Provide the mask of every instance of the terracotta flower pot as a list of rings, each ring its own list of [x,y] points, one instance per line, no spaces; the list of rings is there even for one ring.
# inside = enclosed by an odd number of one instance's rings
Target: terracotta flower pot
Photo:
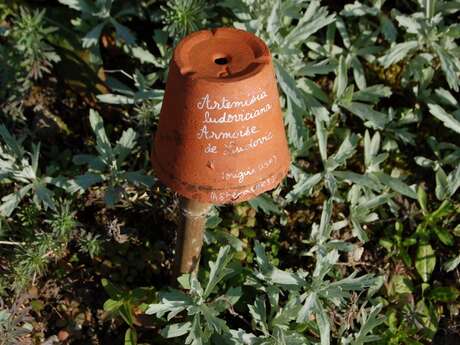
[[[175,49],[169,72],[164,99],[151,157],[154,169],[160,180],[178,193],[190,199],[212,204],[234,203],[250,199],[277,186],[287,173],[290,161],[274,71],[269,50],[262,40],[250,33],[232,28],[220,28],[196,32],[183,39]]]

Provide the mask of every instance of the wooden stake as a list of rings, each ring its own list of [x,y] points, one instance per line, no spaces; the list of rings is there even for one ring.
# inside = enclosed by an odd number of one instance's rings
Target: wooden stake
[[[182,274],[196,272],[198,268],[204,233],[207,214],[212,204],[204,203],[184,198],[181,198],[180,202],[181,214],[182,212],[177,236],[175,260],[174,267],[174,276],[176,278]]]

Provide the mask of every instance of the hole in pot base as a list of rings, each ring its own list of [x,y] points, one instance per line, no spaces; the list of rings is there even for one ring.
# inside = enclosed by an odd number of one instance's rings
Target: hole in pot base
[[[224,65],[229,63],[229,61],[227,57],[221,57],[214,59],[214,63],[220,65]]]

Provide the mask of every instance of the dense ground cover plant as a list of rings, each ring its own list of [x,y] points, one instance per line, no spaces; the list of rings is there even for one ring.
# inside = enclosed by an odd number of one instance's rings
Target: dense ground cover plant
[[[63,0],[51,5],[29,1],[0,5],[0,281],[0,343],[49,344],[59,339],[63,344],[284,344],[399,345],[459,343],[460,301],[460,205],[458,195],[460,185],[459,26],[459,1],[350,1],[346,3],[314,0],[124,1],[83,1]],[[157,182],[149,167],[150,140],[156,127],[172,48],[181,37],[197,29],[227,25],[254,32],[268,44],[273,57],[293,161],[288,178],[275,190],[241,205],[214,207],[207,222],[206,243],[198,275],[183,275],[177,283],[169,281],[175,227],[177,223],[177,198]]]
[[[1,65],[0,69],[1,75],[2,89],[0,94],[2,102],[3,111],[8,113],[14,117],[21,117],[22,104],[24,100],[24,96],[29,92],[34,82],[51,72],[53,64],[60,60],[59,56],[47,41],[57,29],[44,22],[44,17],[47,10],[30,10],[25,7],[20,7],[15,11],[8,12],[6,8],[3,20],[8,19],[12,20],[13,25],[4,27],[0,33],[1,36],[5,39],[5,43],[0,46],[0,59]]]

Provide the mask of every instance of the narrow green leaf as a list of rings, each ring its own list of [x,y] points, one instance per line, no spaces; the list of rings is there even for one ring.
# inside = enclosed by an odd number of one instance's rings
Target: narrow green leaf
[[[428,212],[427,201],[427,197],[426,193],[424,189],[420,184],[417,189],[417,198],[420,205],[424,214],[427,214]]]
[[[427,243],[423,243],[418,246],[416,254],[416,260],[415,264],[417,271],[421,277],[424,282],[428,282],[431,275],[435,267],[436,263],[436,256],[434,251],[431,245]]]
[[[130,328],[126,331],[124,341],[124,345],[137,345],[137,332],[134,328]]]
[[[434,226],[433,229],[434,232],[438,238],[444,245],[448,246],[452,246],[454,243],[454,239],[452,234],[446,229],[440,226]]]
[[[428,297],[434,301],[448,303],[456,302],[454,301],[460,296],[460,292],[457,288],[451,287],[437,287],[430,290]]]
[[[327,133],[326,129],[325,129],[322,121],[317,117],[315,118],[316,130],[316,134],[318,141],[319,149],[323,164],[325,164],[327,160]]]

